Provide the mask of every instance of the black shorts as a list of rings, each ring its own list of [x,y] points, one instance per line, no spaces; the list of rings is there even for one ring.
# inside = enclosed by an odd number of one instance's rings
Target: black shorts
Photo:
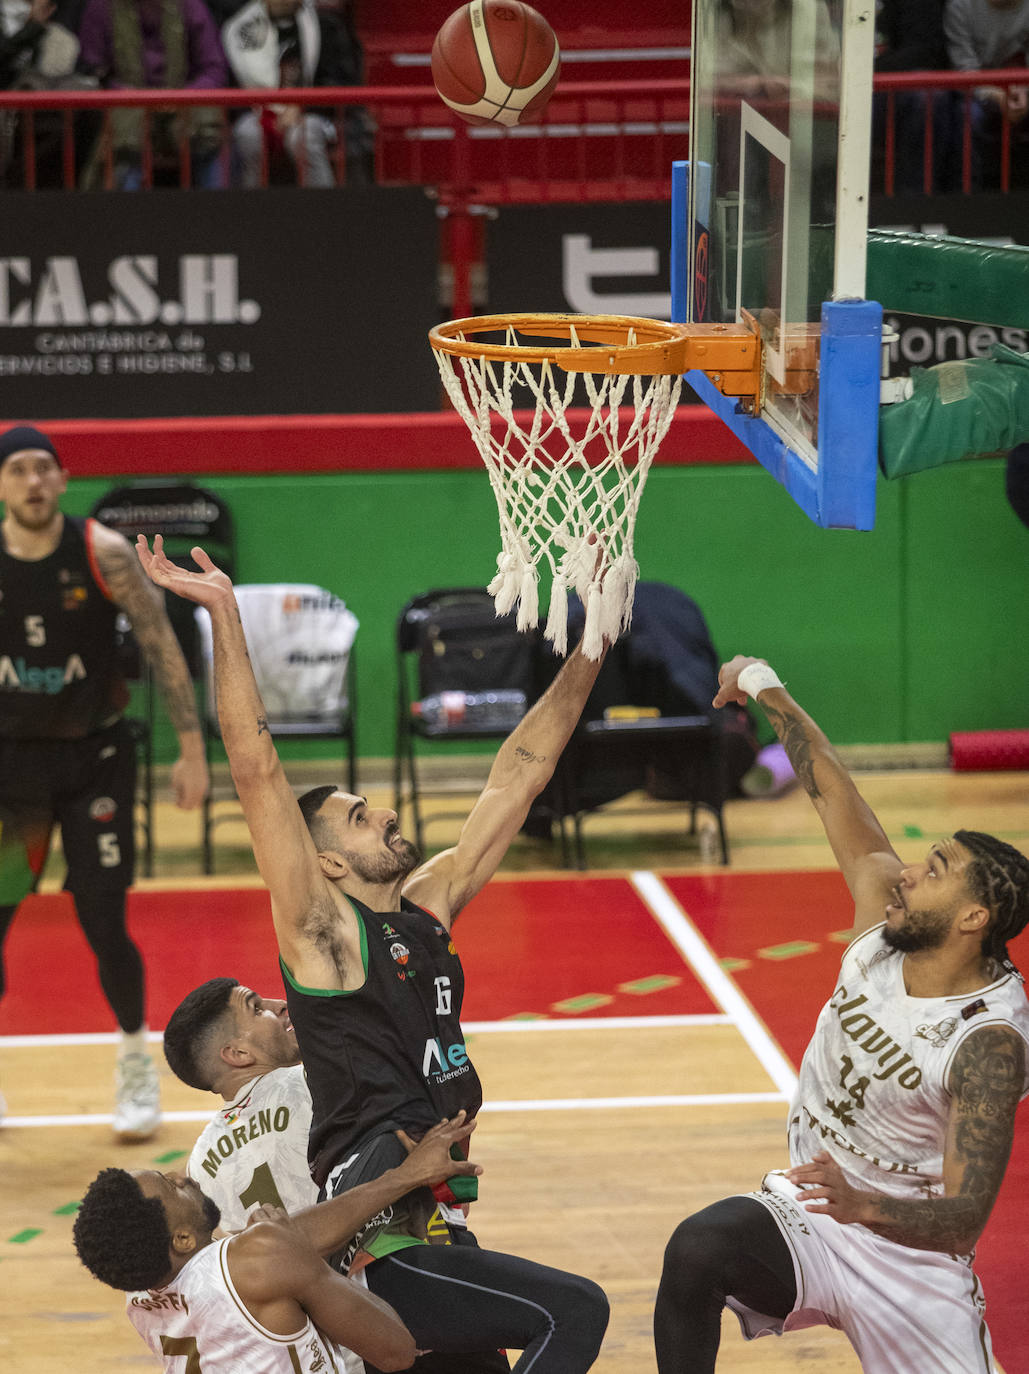
[[[125,889],[133,882],[135,855],[134,816],[136,769],[135,746],[129,726],[121,720],[108,728],[79,740],[0,740],[0,906],[14,906],[35,888],[46,861],[53,824],[60,824],[67,870],[66,889]]]

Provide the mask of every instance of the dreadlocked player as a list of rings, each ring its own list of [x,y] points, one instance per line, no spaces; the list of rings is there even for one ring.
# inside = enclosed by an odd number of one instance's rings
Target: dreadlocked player
[[[986,1374],[994,1369],[980,1288],[972,1268],[973,1251],[998,1192],[1011,1148],[1016,1107],[1028,1089],[1029,1004],[1005,946],[1029,922],[1029,860],[1002,840],[965,829],[933,846],[924,861],[904,866],[822,731],[786,691],[765,662],[738,656],[721,668],[715,707],[753,697],[766,713],[818,813],[855,902],[855,935],[844,955],[837,988],[822,1011],[804,1057],[788,1126],[790,1169],[766,1175],[759,1192],[722,1200],[681,1223],[668,1244],[654,1318],[659,1374],[707,1374],[715,1369],[723,1306],[736,1312],[746,1337],[822,1324],[843,1329],[868,1374]]]

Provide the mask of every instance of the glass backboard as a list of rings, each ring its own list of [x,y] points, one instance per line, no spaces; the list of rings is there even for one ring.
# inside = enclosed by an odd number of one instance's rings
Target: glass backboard
[[[690,159],[673,170],[673,320],[745,324],[761,334],[764,372],[760,407],[749,415],[701,373],[688,373],[689,381],[818,524],[866,529],[874,523],[880,357],[881,309],[864,299],[874,4],[853,0],[693,0]]]

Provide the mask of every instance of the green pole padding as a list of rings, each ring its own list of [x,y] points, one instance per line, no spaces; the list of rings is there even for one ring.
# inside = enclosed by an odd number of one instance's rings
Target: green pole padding
[[[1029,320],[1029,247],[1017,245],[997,246],[955,237],[935,237],[902,231],[872,230],[868,235],[866,296],[883,304],[884,309],[918,315],[978,323],[1000,327],[1025,328]]]
[[[995,343],[990,358],[948,362],[911,371],[912,394],[908,399],[880,407],[879,446],[880,467],[887,478],[896,478],[965,459],[1002,456],[1029,437],[1029,357]]]

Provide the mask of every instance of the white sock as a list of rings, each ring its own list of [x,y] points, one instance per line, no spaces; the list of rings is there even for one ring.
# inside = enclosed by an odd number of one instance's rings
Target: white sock
[[[144,1023],[137,1032],[129,1033],[121,1030],[121,1039],[117,1057],[122,1058],[134,1054],[145,1054],[149,1052],[147,1043],[148,1029]]]

